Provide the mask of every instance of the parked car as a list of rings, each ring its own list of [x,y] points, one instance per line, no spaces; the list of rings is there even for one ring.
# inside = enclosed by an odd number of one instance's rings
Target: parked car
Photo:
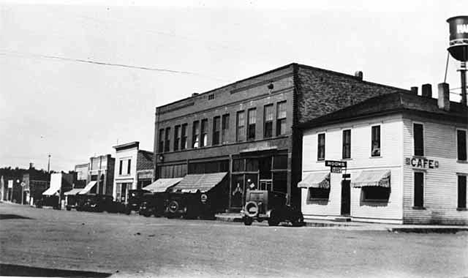
[[[176,192],[168,194],[169,196],[165,210],[165,214],[167,218],[172,218],[181,217],[188,219],[202,218],[203,219],[213,219],[216,211],[215,200],[216,195],[207,193],[181,193]]]
[[[91,194],[87,195],[83,195],[83,201],[77,206],[77,210],[95,212],[112,211],[115,202],[113,202],[113,197],[109,195],[94,194]]]
[[[129,190],[128,201],[127,205],[126,203],[125,213],[130,215],[131,211],[139,211],[143,198],[144,193],[150,193],[150,191],[145,190],[141,189],[137,189],[135,190]]]
[[[150,193],[144,193],[142,199],[141,206],[140,204],[139,214],[148,217],[152,215],[157,216],[155,217],[163,216],[164,214],[167,203],[168,194],[166,192]]]
[[[86,195],[69,195],[71,196],[67,196],[67,203],[66,208],[69,212],[72,209],[76,209],[78,212],[78,209],[84,201],[85,198],[83,197]]]
[[[269,226],[277,226],[281,222],[288,221],[294,226],[299,226],[303,225],[304,221],[303,215],[301,211],[286,204],[286,193],[263,190],[247,190],[246,195],[246,201],[243,211],[242,209],[244,225],[251,225],[254,220],[261,222],[267,219]]]
[[[41,198],[35,201],[35,204],[36,208],[41,208],[45,206],[49,207],[53,207],[55,209],[60,209],[60,203],[59,196],[42,196]]]

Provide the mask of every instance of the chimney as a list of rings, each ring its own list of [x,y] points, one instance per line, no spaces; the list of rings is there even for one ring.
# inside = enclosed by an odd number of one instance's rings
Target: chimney
[[[355,77],[359,80],[363,80],[363,72],[361,71],[356,71],[355,73]]]
[[[443,110],[448,111],[450,110],[449,89],[449,84],[447,83],[439,83],[438,86],[438,107]]]
[[[411,93],[415,95],[418,95],[418,87],[416,86],[412,87],[411,88]]]
[[[422,87],[422,95],[423,97],[432,98],[432,88],[431,84],[423,84]]]

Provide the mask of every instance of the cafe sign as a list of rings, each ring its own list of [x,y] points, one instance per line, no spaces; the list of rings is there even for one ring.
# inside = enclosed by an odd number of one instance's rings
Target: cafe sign
[[[432,169],[439,168],[439,161],[425,158],[419,157],[413,157],[411,158],[406,158],[406,165],[409,165],[415,168],[426,169]]]

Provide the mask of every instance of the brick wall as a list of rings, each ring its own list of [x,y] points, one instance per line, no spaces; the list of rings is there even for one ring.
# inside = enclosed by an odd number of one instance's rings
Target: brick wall
[[[151,170],[154,168],[153,161],[153,153],[151,152],[140,150],[138,151],[137,164],[137,171],[140,170]]]

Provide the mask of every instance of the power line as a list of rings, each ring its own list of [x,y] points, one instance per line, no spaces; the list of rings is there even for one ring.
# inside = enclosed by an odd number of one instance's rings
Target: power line
[[[194,72],[175,70],[164,68],[157,68],[141,66],[129,65],[125,64],[104,62],[92,60],[88,60],[75,58],[62,57],[50,55],[38,54],[21,52],[4,50],[0,50],[0,55],[7,56],[12,56],[10,55],[19,56],[25,56],[37,58],[50,59],[63,61],[83,63],[98,65],[103,66],[118,67],[134,69],[152,71],[171,73],[179,74],[192,75],[199,76],[220,81],[225,81],[225,80],[209,76]]]

